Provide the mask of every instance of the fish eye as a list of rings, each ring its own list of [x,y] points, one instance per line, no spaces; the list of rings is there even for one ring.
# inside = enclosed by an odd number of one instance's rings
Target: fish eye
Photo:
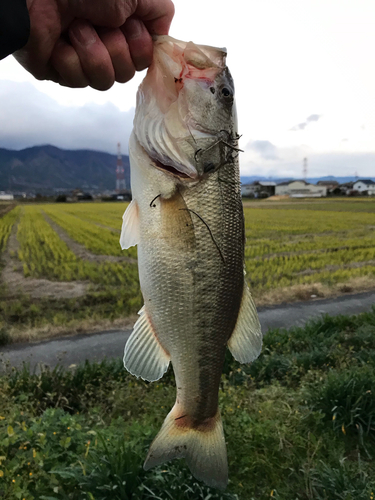
[[[210,87],[210,90],[212,94],[215,94],[215,88],[214,87]]]
[[[229,89],[225,87],[221,90],[221,91],[224,96],[227,97],[231,95],[231,93]]]

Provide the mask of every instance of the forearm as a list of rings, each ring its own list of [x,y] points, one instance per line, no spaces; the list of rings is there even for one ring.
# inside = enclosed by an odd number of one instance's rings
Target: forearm
[[[26,0],[0,0],[0,60],[24,46],[28,40],[30,32],[30,23],[28,11],[26,4]]]

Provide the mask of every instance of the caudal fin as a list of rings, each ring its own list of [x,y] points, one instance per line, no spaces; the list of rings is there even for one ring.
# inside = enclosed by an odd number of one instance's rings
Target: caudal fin
[[[166,418],[160,431],[152,443],[143,468],[146,470],[170,460],[177,458],[185,458],[192,474],[198,479],[203,481],[210,486],[222,489],[226,487],[228,479],[228,472],[226,448],[222,422],[219,409],[216,416],[193,428],[187,416],[180,416],[176,404]]]

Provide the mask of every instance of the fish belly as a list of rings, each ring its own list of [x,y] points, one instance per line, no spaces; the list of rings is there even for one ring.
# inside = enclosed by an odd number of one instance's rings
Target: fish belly
[[[164,349],[169,353],[175,374],[177,386],[177,402],[180,414],[177,418],[189,419],[190,424],[197,426],[216,415],[218,403],[218,391],[227,343],[234,329],[240,307],[244,284],[243,261],[244,233],[242,204],[240,199],[238,174],[234,176],[235,166],[230,163],[193,187],[178,189],[170,199],[157,198],[151,206],[146,196],[140,212],[141,236],[138,246],[139,273],[145,308],[156,335]]]

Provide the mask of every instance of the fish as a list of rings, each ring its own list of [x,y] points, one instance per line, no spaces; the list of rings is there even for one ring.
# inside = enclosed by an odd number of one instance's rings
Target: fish
[[[154,39],[154,58],[138,90],[133,129],[129,142],[132,200],[124,213],[120,243],[123,250],[137,244],[140,287],[145,301],[125,347],[124,364],[129,373],[148,381],[155,381],[161,378],[171,362],[177,387],[176,401],[151,445],[144,466],[146,470],[176,458],[184,458],[194,477],[212,487],[224,489],[228,481],[228,470],[226,445],[218,401],[219,386],[227,347],[239,363],[250,363],[258,357],[262,346],[262,333],[255,305],[245,280],[244,263],[245,230],[240,188],[238,133],[233,80],[226,63],[226,49],[180,41],[168,36],[159,36]]]

